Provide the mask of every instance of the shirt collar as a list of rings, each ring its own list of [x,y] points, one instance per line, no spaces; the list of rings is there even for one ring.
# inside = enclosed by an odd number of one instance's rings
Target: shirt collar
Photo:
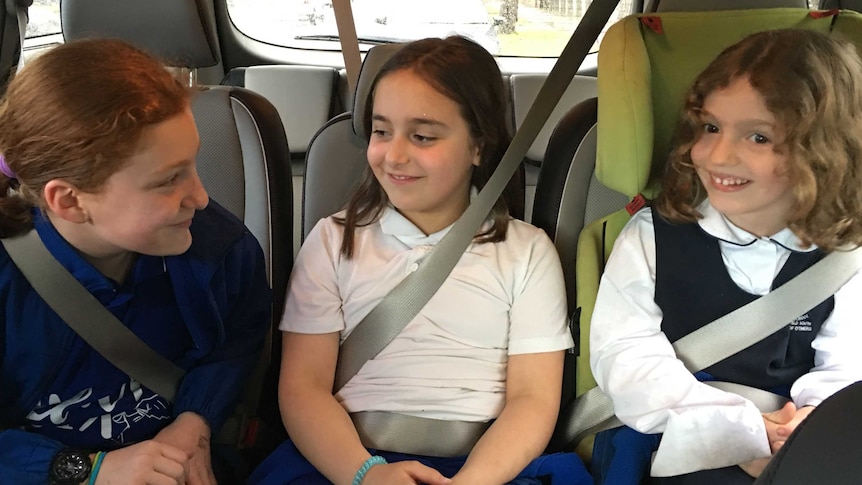
[[[130,285],[122,287],[102,274],[79,254],[59,233],[44,213],[36,208],[33,213],[34,226],[41,240],[48,250],[62,265],[66,270],[102,303],[106,304],[115,299],[122,290],[133,291],[134,285],[143,280],[166,272],[162,257],[140,255],[137,259],[129,279]]]
[[[770,241],[791,251],[800,252],[809,252],[817,249],[816,244],[804,247],[797,236],[788,228],[784,228],[770,237],[758,237],[736,226],[710,204],[708,198],[698,206],[697,210],[703,217],[698,220],[698,225],[708,234],[724,242],[740,246],[748,246],[759,240],[764,241]]]
[[[390,203],[385,207],[380,219],[380,223],[381,229],[384,234],[393,236],[401,242],[412,249],[421,246],[435,246],[451,229],[454,223],[436,232],[426,236],[424,232],[395,209]],[[472,203],[478,194],[478,190],[471,186],[470,201]]]
[[[400,213],[393,206],[387,206],[384,210],[380,220],[381,229],[383,233],[394,237],[412,249],[418,246],[429,245],[435,245],[448,233],[452,226],[452,224],[436,232],[426,236],[420,229]]]

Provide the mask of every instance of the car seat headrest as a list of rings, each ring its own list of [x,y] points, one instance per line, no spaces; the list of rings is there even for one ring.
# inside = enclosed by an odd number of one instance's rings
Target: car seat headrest
[[[621,20],[608,30],[600,46],[598,64],[598,128],[596,176],[605,186],[632,197],[642,192],[648,197],[656,196],[666,160],[670,152],[673,134],[679,118],[686,92],[696,76],[724,49],[750,34],[769,29],[792,28],[810,29],[826,33],[838,32],[858,44],[862,37],[862,15],[855,12],[813,12],[807,9],[787,8],[708,12],[682,12],[634,15]]]
[[[193,69],[214,66],[219,60],[217,41],[209,20],[209,14],[201,0],[62,0],[61,5],[61,18],[63,35],[67,41],[84,38],[113,38],[125,41],[158,57],[168,65]]]
[[[372,47],[366,54],[362,64],[358,78],[353,101],[352,119],[354,132],[360,137],[367,141],[370,135],[363,124],[363,121],[366,115],[367,102],[371,94],[371,87],[373,82],[381,68],[404,44],[385,44]]]

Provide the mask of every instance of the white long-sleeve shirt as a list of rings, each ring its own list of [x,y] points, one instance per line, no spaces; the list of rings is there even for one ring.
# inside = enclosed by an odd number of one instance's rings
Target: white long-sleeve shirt
[[[654,301],[656,270],[655,234],[650,209],[644,209],[635,215],[618,237],[602,278],[591,324],[591,367],[599,387],[613,399],[616,414],[623,423],[643,433],[665,433],[653,463],[651,475],[670,476],[733,465],[771,455],[761,414],[750,400],[719,390],[697,381],[676,356],[670,343],[661,330],[662,312]],[[797,406],[816,405],[837,391],[862,378],[862,323],[862,277],[858,272],[834,295],[834,310],[823,324],[812,345],[815,352],[814,367],[793,384],[790,395]],[[770,237],[757,237],[735,226],[705,201],[697,210],[705,216],[697,222],[703,230],[718,239],[723,261],[733,281],[743,290],[760,295],[768,294],[773,281],[792,251],[813,251],[815,247],[801,248],[798,238],[787,228]]]

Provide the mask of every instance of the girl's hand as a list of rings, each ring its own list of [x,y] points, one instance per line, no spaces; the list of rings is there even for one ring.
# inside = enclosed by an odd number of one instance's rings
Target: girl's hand
[[[770,413],[762,414],[771,451],[774,455],[784,443],[790,433],[782,434],[781,429],[787,427],[795,418],[798,413],[797,409],[793,402],[788,402],[780,410]]]
[[[415,485],[419,484],[434,485],[450,485],[450,480],[439,473],[439,472],[416,461],[403,461],[389,464],[376,465],[370,468],[362,481],[362,485]]]
[[[778,427],[777,432],[778,436],[784,439],[780,442],[783,446],[784,441],[789,437],[802,421],[804,421],[815,408],[814,406],[805,406],[798,409],[792,419]]]
[[[185,485],[189,460],[187,454],[178,448],[152,440],[149,440],[110,452],[104,456],[100,470],[97,476],[96,485]]]
[[[739,465],[742,470],[752,477],[757,478],[764,470],[768,464],[771,458],[762,458],[760,459],[756,459],[749,462],[745,463]]]
[[[774,455],[781,448],[789,437],[802,421],[804,421],[814,409],[814,406],[806,406],[797,409],[792,403],[787,403],[781,410],[771,413],[764,414],[764,419],[767,426],[767,433],[770,445],[771,451]]]
[[[187,474],[185,478],[187,485],[217,485],[211,465],[210,430],[204,419],[198,415],[187,411],[178,416],[174,421],[155,436],[154,440],[177,448],[185,452],[188,459]]]
[[[777,453],[789,437],[802,421],[804,421],[814,409],[814,406],[804,406],[804,407],[797,409],[793,417],[789,420],[783,423],[777,424],[775,431],[776,437],[775,441],[770,441],[770,447],[773,454]]]

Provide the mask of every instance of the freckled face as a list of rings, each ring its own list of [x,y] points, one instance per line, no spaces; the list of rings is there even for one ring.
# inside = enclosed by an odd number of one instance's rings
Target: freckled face
[[[127,251],[150,255],[174,255],[184,253],[191,244],[190,225],[196,210],[204,209],[208,203],[208,197],[196,172],[195,159],[199,146],[199,138],[190,108],[174,117],[153,126],[144,135],[140,144],[142,148],[129,159],[122,169],[112,175],[100,191],[90,194],[82,194],[79,199],[89,218],[90,240],[98,254],[115,254]]]

